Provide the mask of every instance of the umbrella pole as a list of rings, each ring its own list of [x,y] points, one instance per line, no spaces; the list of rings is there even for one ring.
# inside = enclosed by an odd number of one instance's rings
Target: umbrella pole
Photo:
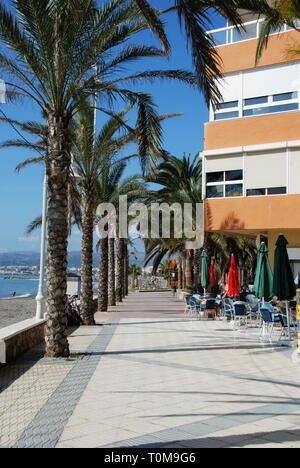
[[[286,301],[286,308],[287,318],[288,334],[288,340],[291,341],[291,334],[290,319],[290,315],[288,301]]]

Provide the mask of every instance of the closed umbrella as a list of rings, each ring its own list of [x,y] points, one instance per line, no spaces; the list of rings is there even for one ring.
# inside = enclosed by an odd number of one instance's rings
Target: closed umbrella
[[[210,285],[211,286],[215,286],[217,283],[217,281],[215,273],[214,263],[212,262],[209,269]]]
[[[208,257],[205,250],[204,249],[201,255],[201,285],[204,290],[204,294],[206,295],[206,291],[209,285],[209,279],[210,281],[209,274]]]
[[[288,301],[292,300],[296,295],[296,288],[294,278],[291,267],[287,249],[288,242],[284,235],[280,235],[276,243],[275,257],[274,272],[274,280],[273,291],[275,296],[281,301],[286,301],[287,320],[289,339],[291,338],[290,329],[290,317],[289,310]]]
[[[265,300],[270,300],[273,295],[273,273],[272,273],[268,257],[268,249],[265,243],[263,242],[259,250],[258,254],[256,274],[255,278],[254,287],[254,291],[258,299]]]
[[[240,284],[238,275],[238,271],[236,259],[234,255],[232,255],[231,260],[230,269],[229,271],[227,284],[228,296],[232,298],[237,297],[240,295]]]

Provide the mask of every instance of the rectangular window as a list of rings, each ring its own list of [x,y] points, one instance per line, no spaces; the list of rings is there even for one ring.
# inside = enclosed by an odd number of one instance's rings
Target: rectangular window
[[[247,190],[247,195],[248,197],[255,196],[265,196],[266,194],[266,189],[249,189],[251,190]]]
[[[247,99],[244,100],[244,105],[246,106],[257,105],[261,104],[268,103],[268,96],[263,96],[265,97],[259,97]]]
[[[236,108],[238,107],[238,101],[234,101],[230,102],[227,102],[219,104],[219,106],[218,106],[220,110],[222,110]]]
[[[236,27],[233,31],[233,42],[237,42],[256,38],[257,36],[257,23],[252,23],[254,24],[249,24],[244,26],[244,29],[238,30]]]
[[[222,185],[218,185],[220,186],[208,186],[207,189],[207,198],[223,198],[224,196],[224,186]]]
[[[206,176],[207,183],[213,183],[224,182],[224,172],[214,172],[212,173],[207,173]]]
[[[234,112],[215,113],[215,120],[223,120],[237,118],[239,117],[239,112],[237,111],[232,111]]]
[[[242,197],[243,195],[243,184],[231,184],[225,186],[226,197]]]
[[[276,195],[282,195],[287,194],[287,188],[285,187],[274,187],[276,188],[271,188],[265,189],[267,188],[255,189],[251,189],[247,190],[247,195],[248,197],[255,196],[262,196],[269,195],[267,196]]]
[[[298,99],[298,93],[296,92],[289,92],[291,93],[286,93],[278,94],[273,96],[273,102],[277,102],[289,100]]]
[[[295,110],[299,110],[299,104],[297,103],[293,103],[289,104],[285,104],[274,106],[263,107],[251,109],[244,110],[243,115],[245,117],[250,116],[254,116],[268,114],[284,112]]]
[[[239,181],[243,180],[243,170],[235,170],[233,171],[226,171],[225,174],[225,181],[228,182],[235,181]]]
[[[269,195],[282,195],[287,194],[287,188],[285,187],[278,187],[276,188],[271,188],[267,189],[268,196]]]

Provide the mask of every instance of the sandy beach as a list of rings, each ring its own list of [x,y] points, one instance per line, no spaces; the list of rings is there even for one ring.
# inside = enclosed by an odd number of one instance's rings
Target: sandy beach
[[[27,299],[3,300],[0,301],[0,328],[6,327],[18,322],[34,317],[35,313],[36,303],[34,298],[29,298]]]

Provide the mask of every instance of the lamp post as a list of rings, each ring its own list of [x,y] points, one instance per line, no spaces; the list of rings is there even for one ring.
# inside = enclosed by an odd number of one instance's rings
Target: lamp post
[[[44,298],[45,300],[44,291],[45,264],[46,248],[46,237],[47,215],[47,178],[46,173],[44,177],[43,188],[43,196],[42,219],[41,237],[40,258],[40,263],[39,284],[38,293],[36,297],[36,304],[37,302],[36,311],[36,319],[41,321],[44,317]]]

